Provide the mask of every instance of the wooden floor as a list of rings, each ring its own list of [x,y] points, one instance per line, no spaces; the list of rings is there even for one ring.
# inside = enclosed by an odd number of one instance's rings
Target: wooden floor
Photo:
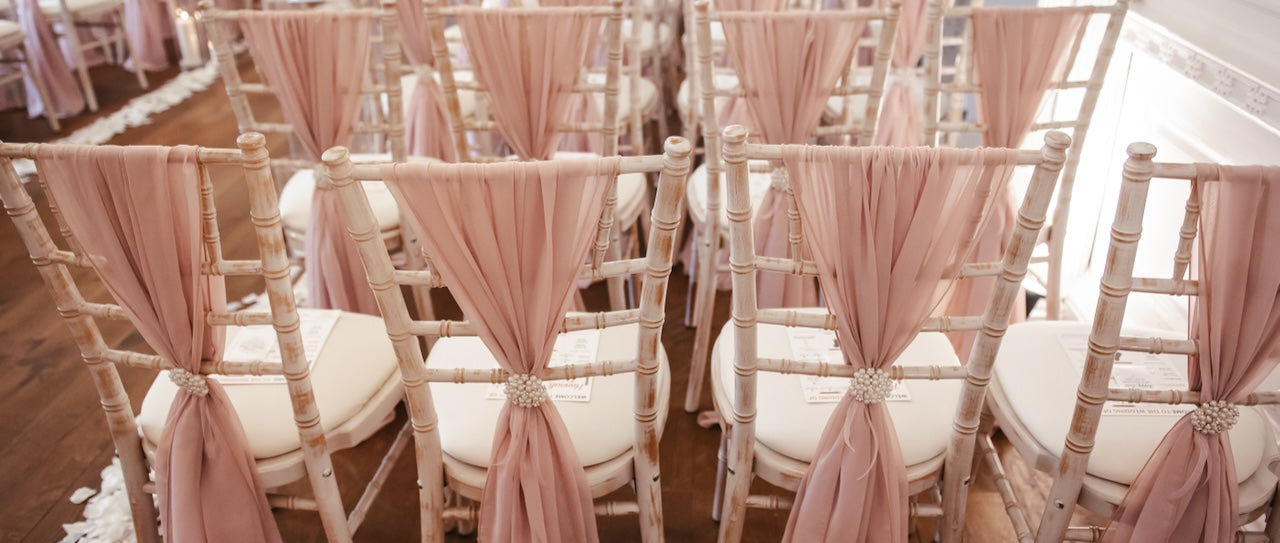
[[[19,240],[11,222],[0,219],[0,308],[0,467],[0,541],[58,541],[63,535],[62,524],[81,519],[83,507],[69,503],[68,497],[78,486],[99,487],[99,470],[111,461],[112,449],[94,389],[67,332]],[[709,518],[719,430],[698,428],[694,416],[681,410],[693,334],[681,322],[688,281],[677,273],[671,282],[664,342],[672,362],[672,402],[661,453],[667,540],[675,542],[703,542],[715,540],[716,524]],[[187,144],[234,148],[236,126],[220,82],[178,107],[157,117],[153,125],[130,129],[111,141],[117,144]],[[418,534],[414,467],[410,454],[400,459],[389,483],[356,538],[362,541],[410,541]],[[985,471],[973,486],[968,527],[972,541],[1011,541],[1012,533]],[[337,453],[335,461],[348,508],[355,502],[356,480],[370,475],[393,434],[395,423],[358,448]],[[999,445],[1012,479],[1033,512],[1042,507],[1048,479],[1030,471],[1002,438]],[[141,92],[125,71],[105,66],[94,71],[104,112],[113,111]],[[52,136],[42,119],[28,120],[21,112],[0,113],[0,139],[11,142],[48,141]],[[286,541],[323,541],[323,534],[314,514],[303,512],[277,512]],[[778,541],[788,514],[754,510],[749,513],[746,542]],[[639,541],[634,516],[600,520],[602,541]],[[217,192],[221,220],[237,221],[232,209],[244,210],[243,191],[225,183]],[[123,380],[137,408],[153,376],[146,372],[122,369]],[[109,344],[137,347],[141,341],[127,326],[118,324],[103,328]],[[228,249],[252,250],[249,235],[223,238]],[[716,329],[727,319],[728,293],[720,293]],[[67,122],[63,135],[97,117],[86,115]],[[101,288],[89,288],[85,296],[92,300],[106,300]],[[152,76],[153,87],[177,72],[172,70]],[[272,154],[285,151],[276,144]],[[451,540],[473,540],[451,535]]]

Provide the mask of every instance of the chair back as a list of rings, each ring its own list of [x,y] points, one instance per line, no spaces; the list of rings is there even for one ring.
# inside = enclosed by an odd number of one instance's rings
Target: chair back
[[[618,101],[623,81],[623,50],[622,24],[625,10],[622,0],[611,0],[608,6],[570,6],[490,9],[474,6],[441,6],[438,1],[425,1],[433,54],[446,99],[454,145],[460,160],[488,162],[507,159],[492,146],[492,135],[501,134],[520,160],[549,160],[563,137],[586,135],[586,146],[604,157],[618,154]],[[456,17],[466,52],[465,60],[451,51],[444,18]],[[602,41],[606,57],[603,82],[599,82],[592,55]],[[463,110],[461,98],[463,91],[474,95],[475,105],[471,114]],[[596,94],[604,94],[602,111],[594,111]],[[521,57],[546,63],[538,66],[522,65]],[[596,21],[604,19],[603,40]],[[579,118],[587,121],[569,121],[570,116]]]
[[[726,128],[724,156],[727,166],[730,267],[733,273],[733,316],[735,324],[734,405],[722,408],[732,425],[728,492],[722,516],[721,538],[736,540],[747,504],[763,502],[746,496],[747,487],[731,480],[751,474],[758,371],[854,379],[829,422],[815,457],[828,460],[810,465],[793,506],[787,533],[807,541],[803,526],[829,526],[835,513],[830,500],[806,491],[811,477],[830,481],[863,476],[902,481],[906,495],[834,496],[839,503],[862,503],[885,508],[859,514],[888,526],[905,525],[907,497],[937,485],[939,468],[908,486],[905,473],[894,474],[899,454],[892,427],[865,429],[871,420],[888,421],[887,413],[872,415],[902,379],[964,379],[955,428],[976,428],[989,373],[1063,160],[1070,139],[1059,132],[1048,135],[1044,149],[1035,152],[1006,149],[944,150],[747,144],[743,127]],[[795,189],[788,238],[797,247],[787,258],[756,255],[749,197],[748,161],[768,160],[785,170]],[[997,187],[1015,166],[1033,166],[1032,185],[1023,203],[1010,247],[1000,262],[968,263],[966,258],[976,241],[979,227],[992,208]],[[837,362],[757,357],[757,323],[834,330],[845,360]],[[827,301],[828,311],[757,308],[757,273],[818,276]],[[898,354],[921,332],[947,332],[962,330],[983,330],[966,368],[957,359],[932,365],[894,365]],[[951,282],[973,276],[999,277],[983,315],[928,316]],[[845,452],[843,434],[850,427],[871,440]],[[900,177],[879,180],[874,173],[857,186],[862,171],[893,172]],[[956,432],[952,446],[973,439]],[[863,475],[839,471],[856,464]],[[930,164],[910,173],[907,164]],[[879,190],[878,183],[894,183],[893,189]],[[962,449],[948,455],[965,456]]]
[[[1066,505],[1044,509],[1038,541],[1056,541],[1088,531],[1067,527],[1076,504],[1088,499],[1081,491],[1105,402],[1195,405],[1171,429],[1133,483],[1113,516],[1106,535],[1115,540],[1171,540],[1175,532],[1202,534],[1208,540],[1270,540],[1257,533],[1236,534],[1239,525],[1257,516],[1258,511],[1241,511],[1237,495],[1237,480],[1228,433],[1247,406],[1280,404],[1280,391],[1255,391],[1280,360],[1275,355],[1280,336],[1277,288],[1280,272],[1272,244],[1278,232],[1280,166],[1154,163],[1155,147],[1146,143],[1130,144],[1087,352],[1059,470],[1046,502]],[[1166,277],[1144,276],[1134,272],[1151,191],[1176,191],[1191,181],[1169,273]],[[1129,295],[1133,293],[1190,297],[1193,310],[1187,337],[1141,337],[1126,335],[1122,328]],[[1130,353],[1187,355],[1187,389],[1117,388],[1111,380],[1116,363]],[[1268,483],[1274,492],[1275,477]]]
[[[930,42],[926,55],[927,77],[925,137],[927,144],[961,145],[964,134],[981,134],[981,145],[1013,147],[1035,132],[1065,130],[1072,138],[1049,227],[1044,230],[1048,252],[1034,260],[1033,275],[1045,286],[1047,318],[1058,319],[1061,315],[1063,253],[1074,181],[1087,133],[1130,1],[1118,0],[1104,4],[1057,8],[947,7],[948,0],[930,0],[930,15],[934,29],[963,29],[954,67],[941,66],[945,48],[956,40],[933,30],[936,40]],[[968,98],[978,104],[978,114],[966,113],[964,105]],[[983,84],[983,72],[992,83]]]
[[[239,138],[240,149],[87,147],[66,145],[0,144],[0,195],[93,377],[121,463],[137,536],[144,541],[157,541],[157,513],[149,492],[159,492],[163,506],[217,510],[227,504],[207,504],[198,484],[173,490],[172,506],[166,493],[183,472],[219,477],[207,464],[185,464],[175,448],[172,476],[165,457],[156,458],[156,447],[167,448],[164,435],[158,444],[143,438],[116,366],[159,371],[192,396],[177,394],[171,409],[180,410],[198,397],[220,397],[234,426],[204,427],[208,434],[246,448],[243,429],[218,380],[222,376],[283,376],[293,408],[308,480],[315,494],[308,508],[318,511],[329,540],[349,540],[359,521],[348,524],[333,472],[325,431],[312,388],[296,303],[289,279],[289,267],[264,137],[248,133]],[[257,259],[230,259],[224,254],[214,187],[230,178],[242,178],[251,196],[248,209],[224,213],[220,220],[254,224]],[[281,362],[224,360],[223,330],[228,327],[274,326]],[[178,306],[162,279],[177,274],[196,285],[191,316],[194,335],[158,332],[154,322],[172,322],[172,316],[144,317],[149,310],[138,301],[150,297],[161,305]],[[137,279],[120,281],[120,257],[97,238],[106,235],[113,244],[138,246],[121,252],[128,261],[154,259],[161,249],[146,249],[168,243],[189,249],[195,269],[178,269],[183,263],[145,265]],[[136,169],[121,182],[74,174],[87,158],[100,164],[118,164],[111,159],[123,155],[128,168],[138,167],[128,160],[140,153],[161,154],[162,180]],[[299,459],[283,457],[247,466],[257,484],[264,525],[274,526],[261,485],[273,488],[298,478]],[[258,276],[265,285],[268,310],[228,310],[225,305],[225,278]],[[17,175],[12,160],[35,159],[39,184],[44,190],[47,216],[57,225],[58,237],[51,234],[36,204]],[[150,346],[151,352],[108,344],[99,326],[100,320],[132,322]],[[173,217],[173,240],[150,229],[130,238],[148,212]],[[204,355],[199,361],[178,359],[170,345],[204,336]],[[80,191],[103,195],[103,205],[63,199]],[[85,294],[102,291],[96,279],[112,294],[112,301],[88,301]],[[172,414],[167,424],[214,424]],[[152,488],[148,456],[159,462],[156,486]],[[167,536],[183,539],[183,526],[166,526]],[[126,206],[139,206],[142,213],[113,215]],[[272,495],[271,505],[301,503]],[[190,446],[197,453],[209,444]],[[81,237],[93,233],[92,242]]]
[[[424,533],[435,539],[442,535],[445,518],[477,518],[476,506],[446,506],[439,432],[429,383],[507,383],[508,405],[502,412],[542,405],[542,400],[518,391],[538,392],[540,382],[635,372],[634,473],[642,530],[647,540],[661,533],[661,502],[658,475],[658,373],[666,291],[689,165],[689,144],[678,137],[667,141],[665,155],[482,164],[442,164],[352,165],[344,148],[326,152],[327,170],[341,194],[349,231],[357,244],[400,362],[417,446]],[[592,251],[591,244],[610,237],[600,225],[605,219],[604,200],[617,173],[661,173],[645,258],[602,260],[583,266],[585,254],[567,256],[562,263],[544,262],[548,256],[496,246],[485,249],[486,240],[514,242],[510,237],[526,235],[547,239],[546,252],[558,252],[570,243],[583,243],[566,252]],[[521,345],[542,345],[559,333],[637,323],[639,327],[638,359],[547,367],[540,360],[521,360],[514,352],[513,336],[526,339]],[[386,180],[405,208],[416,210],[411,219],[437,265],[432,271],[395,271],[366,197],[356,181]],[[598,279],[644,273],[640,308],[590,314],[564,313],[559,296],[568,294],[574,279]],[[484,369],[426,366],[419,339],[478,335],[498,360],[501,368]],[[400,287],[405,285],[448,286],[468,320],[456,322],[412,320]],[[566,196],[596,207],[574,209],[577,223],[570,217],[542,216],[574,185],[583,193]],[[488,272],[536,268],[545,271],[536,282],[555,276],[554,285],[509,282]],[[517,227],[516,232],[478,231],[512,219],[548,225],[546,237]],[[556,323],[550,337],[531,337],[523,325],[494,324],[499,319]],[[480,218],[445,217],[437,229],[425,221],[447,209],[461,210]],[[502,196],[516,179],[532,193],[512,201]],[[512,475],[492,472],[487,476],[485,500],[494,500],[489,488]],[[486,532],[485,507],[479,508],[482,538],[502,535]],[[470,262],[496,258],[505,263],[468,268]],[[577,504],[572,489],[562,488],[564,503]],[[457,228],[457,238],[441,232]],[[521,289],[537,289],[525,299]],[[507,293],[494,299],[483,292]],[[498,469],[516,469],[513,461]],[[553,233],[576,239],[568,243]],[[485,214],[502,214],[502,220]]]

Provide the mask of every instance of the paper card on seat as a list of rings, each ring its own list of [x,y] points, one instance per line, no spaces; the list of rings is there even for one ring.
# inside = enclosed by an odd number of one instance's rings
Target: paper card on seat
[[[247,362],[258,361],[278,363],[282,362],[277,336],[273,326],[248,326],[240,328],[238,332],[226,346],[223,359],[229,361]],[[301,308],[298,311],[300,319],[300,331],[306,362],[313,368],[316,361],[341,314],[341,310]],[[214,378],[224,385],[267,384],[282,384],[286,382],[284,375],[215,375]]]
[[[1156,390],[1187,389],[1188,383],[1184,375],[1187,360],[1185,355],[1167,354],[1159,355],[1141,352],[1119,351],[1113,367],[1109,384],[1109,388]],[[1138,404],[1109,401],[1104,404],[1102,415],[1156,416],[1180,416],[1195,409],[1194,405],[1175,405],[1148,403]],[[1088,348],[1089,333],[1084,332],[1059,333],[1059,340],[1078,375],[1083,374]]]
[[[801,327],[786,327],[791,346],[792,358],[807,362],[824,362],[830,364],[843,364],[843,358],[834,331]],[[800,386],[806,403],[838,403],[848,391],[850,379],[842,377],[823,377],[808,375],[800,375]],[[895,386],[885,401],[911,401],[911,396],[903,381],[895,381]]]
[[[571,365],[584,365],[596,362],[601,330],[591,329],[564,333],[557,336],[548,367],[559,367]],[[576,379],[549,381],[544,382],[549,398],[555,401],[589,402],[591,398],[592,377],[581,377]],[[490,384],[487,393],[487,400],[505,400],[504,384]]]

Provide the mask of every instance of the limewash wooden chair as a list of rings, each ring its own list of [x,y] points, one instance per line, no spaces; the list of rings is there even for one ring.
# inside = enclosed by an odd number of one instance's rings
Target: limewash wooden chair
[[[667,289],[690,158],[690,144],[679,138],[668,138],[664,156],[606,157],[492,163],[353,165],[345,148],[330,149],[325,156],[327,173],[341,192],[350,237],[356,242],[399,360],[416,444],[423,540],[442,541],[446,521],[477,521],[481,540],[595,541],[595,515],[638,514],[642,541],[663,541],[659,443],[669,404],[670,372],[660,340]],[[613,178],[622,172],[661,173],[645,257],[584,264],[601,229]],[[432,271],[395,271],[368,202],[356,182],[384,180],[409,214],[435,264]],[[645,274],[639,309],[567,314],[577,280]],[[458,322],[411,320],[401,289],[405,284],[449,288],[467,320]],[[596,335],[598,347],[588,338],[583,352],[560,352],[572,360],[549,365],[558,333],[569,342]],[[581,385],[588,378],[588,395],[552,401],[544,382],[556,389]],[[592,501],[630,484],[636,491],[636,501],[596,503]],[[419,339],[435,339],[429,355],[424,358]],[[465,498],[460,504],[445,503],[446,491]]]
[[[740,541],[748,508],[791,509],[785,541],[904,541],[912,516],[937,516],[962,505],[967,493],[942,489],[950,499],[937,500],[942,474],[970,462],[959,442],[972,442],[981,409],[988,375],[1070,140],[1058,131],[1047,134],[1043,150],[747,145],[745,129],[734,125],[725,130],[724,158],[728,166],[728,216],[730,220],[730,267],[734,275],[732,320],[726,324],[712,354],[712,387],[723,430],[717,493],[721,542]],[[790,236],[810,249],[811,259],[760,257],[754,249],[748,174],[750,160],[770,160],[786,168],[798,203]],[[1018,165],[1033,166],[1032,184],[1020,209],[1010,246],[1000,262],[966,264],[980,225],[994,204],[998,184]],[[756,275],[762,273],[800,274],[819,277],[828,309],[758,309]],[[997,276],[996,288],[982,315],[929,316],[950,283],[969,276]],[[963,366],[943,331],[983,330],[967,366]],[[754,477],[797,494],[796,498],[748,494]],[[835,330],[835,336],[797,353],[795,333],[821,339],[823,330]]]
[[[317,511],[329,541],[348,541],[363,521],[397,457],[408,445],[408,428],[403,429],[355,506],[348,513],[340,497],[331,452],[359,444],[389,421],[403,393],[391,343],[382,338],[379,318],[354,313],[300,314],[293,296],[276,194],[262,135],[244,134],[238,149],[0,144],[0,196],[81,352],[96,388],[121,465],[138,540],[160,541],[152,493],[158,494],[167,541],[187,541],[212,535],[230,541],[255,541],[276,531],[270,506]],[[242,182],[249,193],[248,219],[234,225],[253,229],[257,259],[233,261],[224,255],[214,186]],[[225,279],[260,277],[266,288],[267,310],[226,310]],[[278,346],[278,361],[254,357],[229,360],[221,356],[238,336],[267,328],[263,347]],[[105,343],[99,321],[131,321],[153,351],[136,351]],[[135,415],[116,366],[154,370],[158,373]],[[33,159],[47,199],[42,212],[16,174],[11,160]],[[307,352],[301,328],[326,316],[334,322],[321,350]],[[311,487],[311,496],[280,495],[275,489],[305,478]],[[112,294],[113,302],[87,301],[83,293],[99,290],[95,274]],[[221,385],[220,379],[263,380],[269,381]],[[242,217],[245,210],[224,210],[223,217]],[[48,230],[45,220],[55,220],[57,237]]]

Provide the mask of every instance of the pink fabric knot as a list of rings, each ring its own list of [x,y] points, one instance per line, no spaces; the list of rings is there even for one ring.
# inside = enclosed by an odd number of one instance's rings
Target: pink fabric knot
[[[786,191],[789,187],[789,181],[784,168],[776,168],[771,171],[771,188],[778,191]]]
[[[204,376],[192,373],[187,370],[180,368],[175,368],[169,371],[169,379],[176,385],[182,389],[193,395],[202,397],[207,395],[209,391],[207,383]]]
[[[504,392],[508,401],[519,407],[530,408],[540,406],[548,397],[546,388],[541,379],[533,374],[513,374],[508,378],[504,388]]]
[[[1199,432],[1210,435],[1231,430],[1238,420],[1239,412],[1238,407],[1221,400],[1216,400],[1204,403],[1191,413],[1191,420],[1193,428]]]
[[[888,373],[878,368],[865,368],[857,370],[849,386],[849,393],[857,401],[869,404],[883,402],[889,395],[894,388],[894,384]]]

